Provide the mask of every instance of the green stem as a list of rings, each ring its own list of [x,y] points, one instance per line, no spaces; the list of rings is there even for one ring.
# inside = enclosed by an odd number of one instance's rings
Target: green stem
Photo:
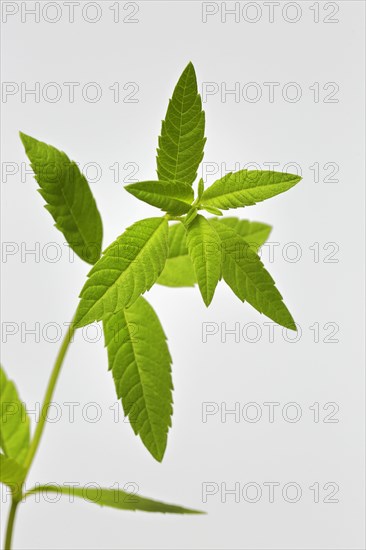
[[[11,546],[13,530],[14,523],[16,511],[19,501],[12,499],[12,502],[8,519],[6,532],[5,545],[4,550],[11,550]]]
[[[72,321],[63,340],[57,356],[55,362],[48,384],[42,406],[39,420],[24,463],[25,472],[24,481],[28,473],[33,461],[39,445],[42,436],[46,421],[48,409],[53,395],[60,371],[70,343],[76,330]],[[11,545],[16,509],[22,497],[22,488],[20,487],[16,494],[14,493],[12,498],[12,502],[8,519],[6,531],[5,550],[11,550]]]
[[[38,423],[26,457],[24,465],[27,475],[33,461],[41,439],[45,425],[48,410],[55,388],[58,377],[69,345],[76,330],[72,321],[63,340],[53,368],[44,399],[41,410],[40,418]]]

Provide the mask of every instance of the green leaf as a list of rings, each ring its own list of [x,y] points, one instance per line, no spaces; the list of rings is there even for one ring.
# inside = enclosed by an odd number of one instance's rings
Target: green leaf
[[[193,287],[197,282],[192,263],[188,253],[186,238],[186,232],[182,223],[176,223],[169,226],[169,254],[164,269],[156,283],[170,287]],[[209,218],[209,222],[213,220],[219,223],[230,227],[243,237],[254,250],[258,250],[268,238],[272,229],[269,225],[259,222],[244,220],[234,217],[228,217],[226,218]]]
[[[118,312],[108,317],[103,324],[106,344],[108,352],[109,368],[112,372],[114,379],[118,398],[122,398],[123,409],[130,422],[135,434],[140,436],[145,446],[156,460],[162,461],[166,447],[168,430],[171,425],[172,401],[171,357],[168,348],[165,335],[157,315],[151,306],[144,298],[140,296],[130,308]]]
[[[69,159],[65,153],[53,147],[20,132],[20,136],[27,155],[31,162],[31,166],[35,174],[35,178],[40,187],[39,191],[46,202],[45,208],[49,211],[55,221],[55,227],[61,231],[70,246],[79,257],[92,265],[99,259],[101,252],[103,231],[101,218],[87,180],[81,173],[77,165]]]
[[[223,214],[220,210],[216,208],[211,206],[201,205],[201,208],[214,215],[219,216],[223,216]]]
[[[168,222],[166,218],[150,218],[134,223],[105,250],[102,257],[89,272],[87,280],[81,292],[79,305],[75,317],[75,326],[80,327],[104,319],[107,315],[131,306],[140,295],[151,288],[163,270],[168,252]]]
[[[166,181],[144,181],[125,186],[126,190],[137,198],[170,214],[175,215],[179,215],[187,213],[194,198],[193,190],[191,186],[185,183],[179,182],[174,183]]]
[[[69,487],[64,485],[60,486],[44,485],[46,486],[38,486],[27,492],[27,496],[33,494],[43,492],[47,493],[50,492],[67,495],[71,498],[75,497],[82,498],[87,502],[94,503],[103,506],[124,510],[153,512],[183,514],[199,514],[204,513],[199,511],[153,500],[131,493],[116,489],[94,488],[89,487],[81,488]]]
[[[189,255],[172,258],[168,258],[166,264],[162,273],[157,281],[158,284],[170,287],[193,287],[197,282],[192,262]]]
[[[174,258],[188,255],[188,249],[186,239],[186,231],[184,225],[180,222],[174,223],[169,226],[169,247],[168,258]]]
[[[298,183],[302,178],[296,175],[271,171],[252,171],[242,170],[235,173],[230,173],[215,182],[208,188],[204,191],[201,202],[206,206],[224,209],[236,208],[253,205],[257,203],[286,191]]]
[[[157,281],[158,284],[164,285],[170,287],[193,287],[197,281],[196,278],[191,260],[188,253],[186,238],[186,232],[183,224],[179,222],[169,226],[169,248],[168,257],[163,271]]]
[[[264,314],[277,323],[289,329],[296,330],[296,326],[290,313],[282,300],[282,296],[277,289],[271,276],[266,270],[257,254],[241,236],[228,226],[213,220],[211,223],[217,232],[222,242],[222,271],[223,277],[226,282],[241,301],[248,301],[255,309]]]
[[[12,487],[15,485],[21,485],[24,480],[26,473],[25,468],[12,459],[7,457],[0,453],[0,482]]]
[[[202,215],[197,215],[187,228],[187,241],[188,251],[193,264],[198,283],[204,303],[208,306],[211,302],[218,282],[221,274],[221,242],[216,231],[206,219]]]
[[[0,446],[7,458],[15,459],[19,466],[23,464],[28,451],[30,440],[30,422],[24,405],[20,400],[14,383],[6,377],[4,369],[0,366]]]
[[[158,179],[176,182],[184,182],[191,185],[196,179],[198,167],[203,157],[203,152],[205,141],[204,135],[205,125],[205,117],[202,107],[201,98],[198,91],[195,71],[193,65],[189,63],[182,74],[176,86],[168,107],[165,119],[162,123],[161,132],[159,139],[159,147],[157,151],[157,169]]]
[[[198,187],[198,199],[202,199],[201,198],[204,191],[204,182],[202,178],[199,180]]]
[[[270,225],[259,222],[244,220],[234,217],[229,217],[225,218],[215,219],[220,223],[231,228],[244,238],[249,245],[256,251],[266,242],[271,232],[272,228]]]

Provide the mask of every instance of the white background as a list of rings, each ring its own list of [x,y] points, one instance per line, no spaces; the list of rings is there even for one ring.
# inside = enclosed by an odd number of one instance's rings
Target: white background
[[[210,308],[206,309],[197,289],[154,288],[149,295],[167,333],[173,358],[174,416],[164,463],[156,463],[125,421],[114,422],[115,394],[102,339],[89,344],[79,331],[67,357],[55,394],[62,419],[48,426],[27,484],[64,482],[97,483],[109,487],[134,482],[144,496],[206,510],[207,516],[174,516],[116,511],[79,501],[36,502],[31,498],[18,509],[14,549],[355,549],[363,549],[363,424],[364,420],[363,303],[364,106],[364,2],[299,2],[276,6],[272,23],[266,2],[239,3],[239,21],[232,15],[222,22],[222,8],[202,22],[202,2],[137,2],[138,9],[121,1],[119,22],[114,22],[113,2],[98,2],[100,20],[91,24],[97,13],[92,6],[82,13],[85,1],[76,6],[73,24],[64,2],[52,2],[37,22],[23,10],[34,8],[34,2],[2,2],[2,8],[15,14],[2,16],[2,81],[18,86],[19,92],[3,96],[2,105],[3,170],[17,172],[2,177],[3,241],[17,245],[20,251],[2,259],[3,284],[2,317],[4,330],[12,321],[19,330],[12,336],[3,336],[3,364],[31,410],[41,400],[59,343],[49,342],[56,332],[41,335],[48,322],[63,325],[71,319],[88,267],[77,258],[70,263],[63,236],[55,230],[31,175],[21,176],[21,163],[28,162],[17,134],[20,130],[64,150],[83,167],[90,162],[99,164],[102,175],[91,185],[104,222],[104,247],[136,220],[156,214],[153,208],[140,202],[122,190],[129,162],[138,164],[138,180],[155,178],[155,150],[161,122],[175,82],[190,59],[196,67],[199,84],[210,82],[218,92],[206,98],[206,162],[226,163],[228,170],[236,164],[278,162],[278,171],[289,161],[302,167],[303,181],[290,192],[234,215],[273,224],[274,262],[265,249],[262,256],[302,331],[298,341],[290,344],[277,326],[271,344],[266,320],[221,283]],[[202,421],[202,408],[207,401],[243,409],[247,403],[256,402],[263,416],[256,422],[215,414]],[[249,482],[258,483],[263,494],[256,504],[229,494],[224,504],[220,484],[241,489]],[[282,495],[283,486],[292,481],[303,490],[299,502],[289,503]],[[90,102],[81,94],[84,85],[95,81],[103,92],[99,102]],[[283,418],[283,408],[293,401],[301,407],[302,416],[297,423]],[[222,338],[221,322],[229,329],[250,327],[246,336]],[[202,343],[202,324],[217,323],[219,332]],[[202,502],[202,483],[216,483],[219,491]],[[326,403],[339,407],[334,423],[324,422]],[[122,101],[133,88],[122,88],[133,81],[139,87],[134,104]],[[98,423],[88,421],[95,411],[84,406],[95,401],[102,416]],[[327,483],[338,484],[337,502],[323,502],[331,490]],[[66,82],[78,82],[73,103],[69,101]],[[334,162],[340,169],[331,182],[323,180],[332,171],[325,164]],[[278,482],[273,504],[269,502],[267,482]],[[274,423],[269,422],[267,402],[277,402]],[[40,100],[20,92],[34,87],[40,85]],[[65,402],[79,403],[72,424]],[[56,88],[46,87],[53,81],[62,93],[58,102],[49,101]],[[120,82],[121,100],[115,103],[111,86]],[[38,323],[41,341],[24,332]],[[234,88],[238,82],[240,99],[219,92]],[[116,183],[110,166],[118,162],[122,171]],[[314,503],[313,483],[320,483],[320,503]],[[325,101],[334,87],[323,88],[330,82],[340,87],[330,102]],[[40,246],[40,258],[20,252]],[[312,405],[318,402],[321,420],[315,423]],[[270,102],[268,82],[276,82],[274,100]],[[292,81],[302,96],[291,102],[295,88],[285,88]],[[9,504],[2,503],[2,535]],[[320,182],[314,181],[314,162],[320,165]],[[263,94],[255,103],[250,82]],[[55,250],[62,251],[59,262],[49,260]],[[314,322],[319,324],[319,342],[314,341]],[[336,323],[335,342],[326,342]],[[319,83],[319,101],[314,95],[314,83]],[[289,262],[300,249],[301,258]],[[319,262],[313,255],[319,245]],[[319,7],[319,23],[313,20]]]

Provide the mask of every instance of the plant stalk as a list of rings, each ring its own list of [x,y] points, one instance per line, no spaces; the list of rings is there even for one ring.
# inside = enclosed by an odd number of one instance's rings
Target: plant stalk
[[[69,345],[72,339],[76,329],[75,329],[73,319],[69,326],[66,334],[63,340],[52,371],[47,388],[42,406],[39,420],[25,460],[24,466],[26,470],[26,476],[31,466],[42,436],[45,425],[48,410],[55,388],[62,365]]]
[[[45,427],[48,409],[52,399],[57,381],[70,343],[71,343],[75,331],[74,322],[72,321],[69,326],[66,334],[63,340],[57,356],[54,365],[47,387],[42,406],[39,420],[24,463],[25,473],[24,478],[24,482],[32,464],[39,445]],[[20,499],[13,497],[6,529],[5,550],[11,550],[11,544],[16,510],[20,500]]]
[[[15,501],[13,497],[9,514],[6,531],[5,542],[4,550],[11,550],[12,537],[15,517],[17,508],[19,501],[16,500]]]

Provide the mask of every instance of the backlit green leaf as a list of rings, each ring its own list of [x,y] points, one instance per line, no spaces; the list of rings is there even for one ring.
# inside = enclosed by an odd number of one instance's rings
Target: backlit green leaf
[[[229,217],[217,219],[218,222],[227,226],[236,231],[239,235],[243,237],[247,243],[253,247],[253,249],[257,251],[267,240],[271,232],[272,228],[270,225],[259,222],[245,220],[241,220],[235,217]]]
[[[203,205],[202,204],[202,208],[207,211],[207,212],[216,216],[223,216],[223,213],[217,208],[211,206]]]
[[[139,434],[144,444],[157,461],[162,461],[166,446],[168,430],[171,425],[172,402],[171,358],[168,348],[165,335],[159,320],[152,307],[144,298],[140,296],[130,308],[118,312],[108,317],[103,324],[106,344],[108,352],[109,368],[113,374],[118,398],[122,398],[122,402],[125,414],[129,417],[130,422],[135,434]]]
[[[139,295],[150,289],[156,281],[164,267],[168,251],[168,222],[165,217],[144,219],[132,225],[105,250],[102,257],[89,272],[87,280],[80,294],[80,300],[75,319],[75,326],[80,327],[105,318],[110,314],[132,305]]]
[[[212,300],[221,272],[221,242],[216,231],[203,216],[197,215],[193,221],[187,227],[187,243],[189,255],[193,264],[196,277],[204,303],[208,306]]]
[[[55,221],[55,226],[62,232],[68,243],[77,255],[88,263],[93,264],[99,259],[101,252],[103,231],[101,218],[87,180],[81,173],[76,163],[71,161],[64,152],[20,132],[21,139],[27,155],[31,162],[31,166],[35,174],[35,178],[40,186],[39,191],[46,202],[45,208],[49,211]]]
[[[164,269],[157,282],[159,284],[170,287],[193,287],[197,282],[197,281],[192,262],[188,254],[183,256],[168,258]]]
[[[194,271],[193,265],[189,256],[186,239],[186,232],[183,224],[179,222],[169,226],[169,248],[168,257],[163,271],[157,281],[157,283],[163,285],[171,287],[193,287],[197,281]]]
[[[162,123],[157,159],[157,171],[159,180],[186,182],[191,185],[196,179],[198,167],[203,157],[203,152],[205,141],[204,135],[205,125],[205,116],[202,110],[201,98],[198,93],[196,76],[193,64],[189,63],[182,74],[175,88],[167,110],[165,119]]]
[[[0,453],[0,482],[8,485],[13,488],[17,485],[21,485],[24,479],[26,472],[25,468],[12,459],[7,457]]]
[[[204,192],[201,199],[202,206],[213,207],[226,210],[226,209],[235,208],[253,205],[257,203],[286,191],[295,185],[301,180],[300,176],[290,174],[271,171],[252,171],[242,170],[235,173],[230,173],[215,182],[208,188]]]
[[[37,486],[33,489],[27,492],[27,495],[39,493],[54,493],[67,495],[71,498],[76,497],[81,498],[88,502],[94,503],[103,506],[124,510],[181,514],[202,514],[200,511],[149,499],[132,493],[116,489],[94,488],[95,487],[76,488],[72,486],[68,487],[63,484],[59,486],[45,485],[47,486]]]
[[[186,232],[182,223],[176,223],[169,226],[169,251],[167,260],[164,269],[156,283],[170,287],[193,287],[197,281],[194,271],[193,265],[188,253],[186,238]],[[268,238],[272,229],[269,225],[259,222],[244,220],[234,217],[228,217],[226,218],[209,218],[209,221],[213,220],[230,227],[243,237],[254,250],[258,250],[265,242]]]
[[[200,199],[201,198],[204,191],[204,182],[202,178],[200,178],[198,185],[198,199]]]
[[[241,236],[228,226],[213,220],[211,223],[217,232],[222,242],[222,272],[223,278],[240,300],[249,302],[255,309],[264,314],[277,323],[292,330],[296,330],[296,326],[290,313],[283,302],[281,294],[279,293],[271,276],[266,270],[257,254]]]
[[[21,466],[24,461],[28,451],[30,439],[30,422],[24,405],[20,400],[15,386],[13,382],[7,378],[4,370],[0,365],[0,446],[6,457],[13,459]]]
[[[191,186],[185,183],[179,182],[174,183],[165,181],[144,181],[125,186],[125,189],[137,198],[170,214],[175,215],[180,215],[186,213],[189,209],[194,197],[193,190]]]

